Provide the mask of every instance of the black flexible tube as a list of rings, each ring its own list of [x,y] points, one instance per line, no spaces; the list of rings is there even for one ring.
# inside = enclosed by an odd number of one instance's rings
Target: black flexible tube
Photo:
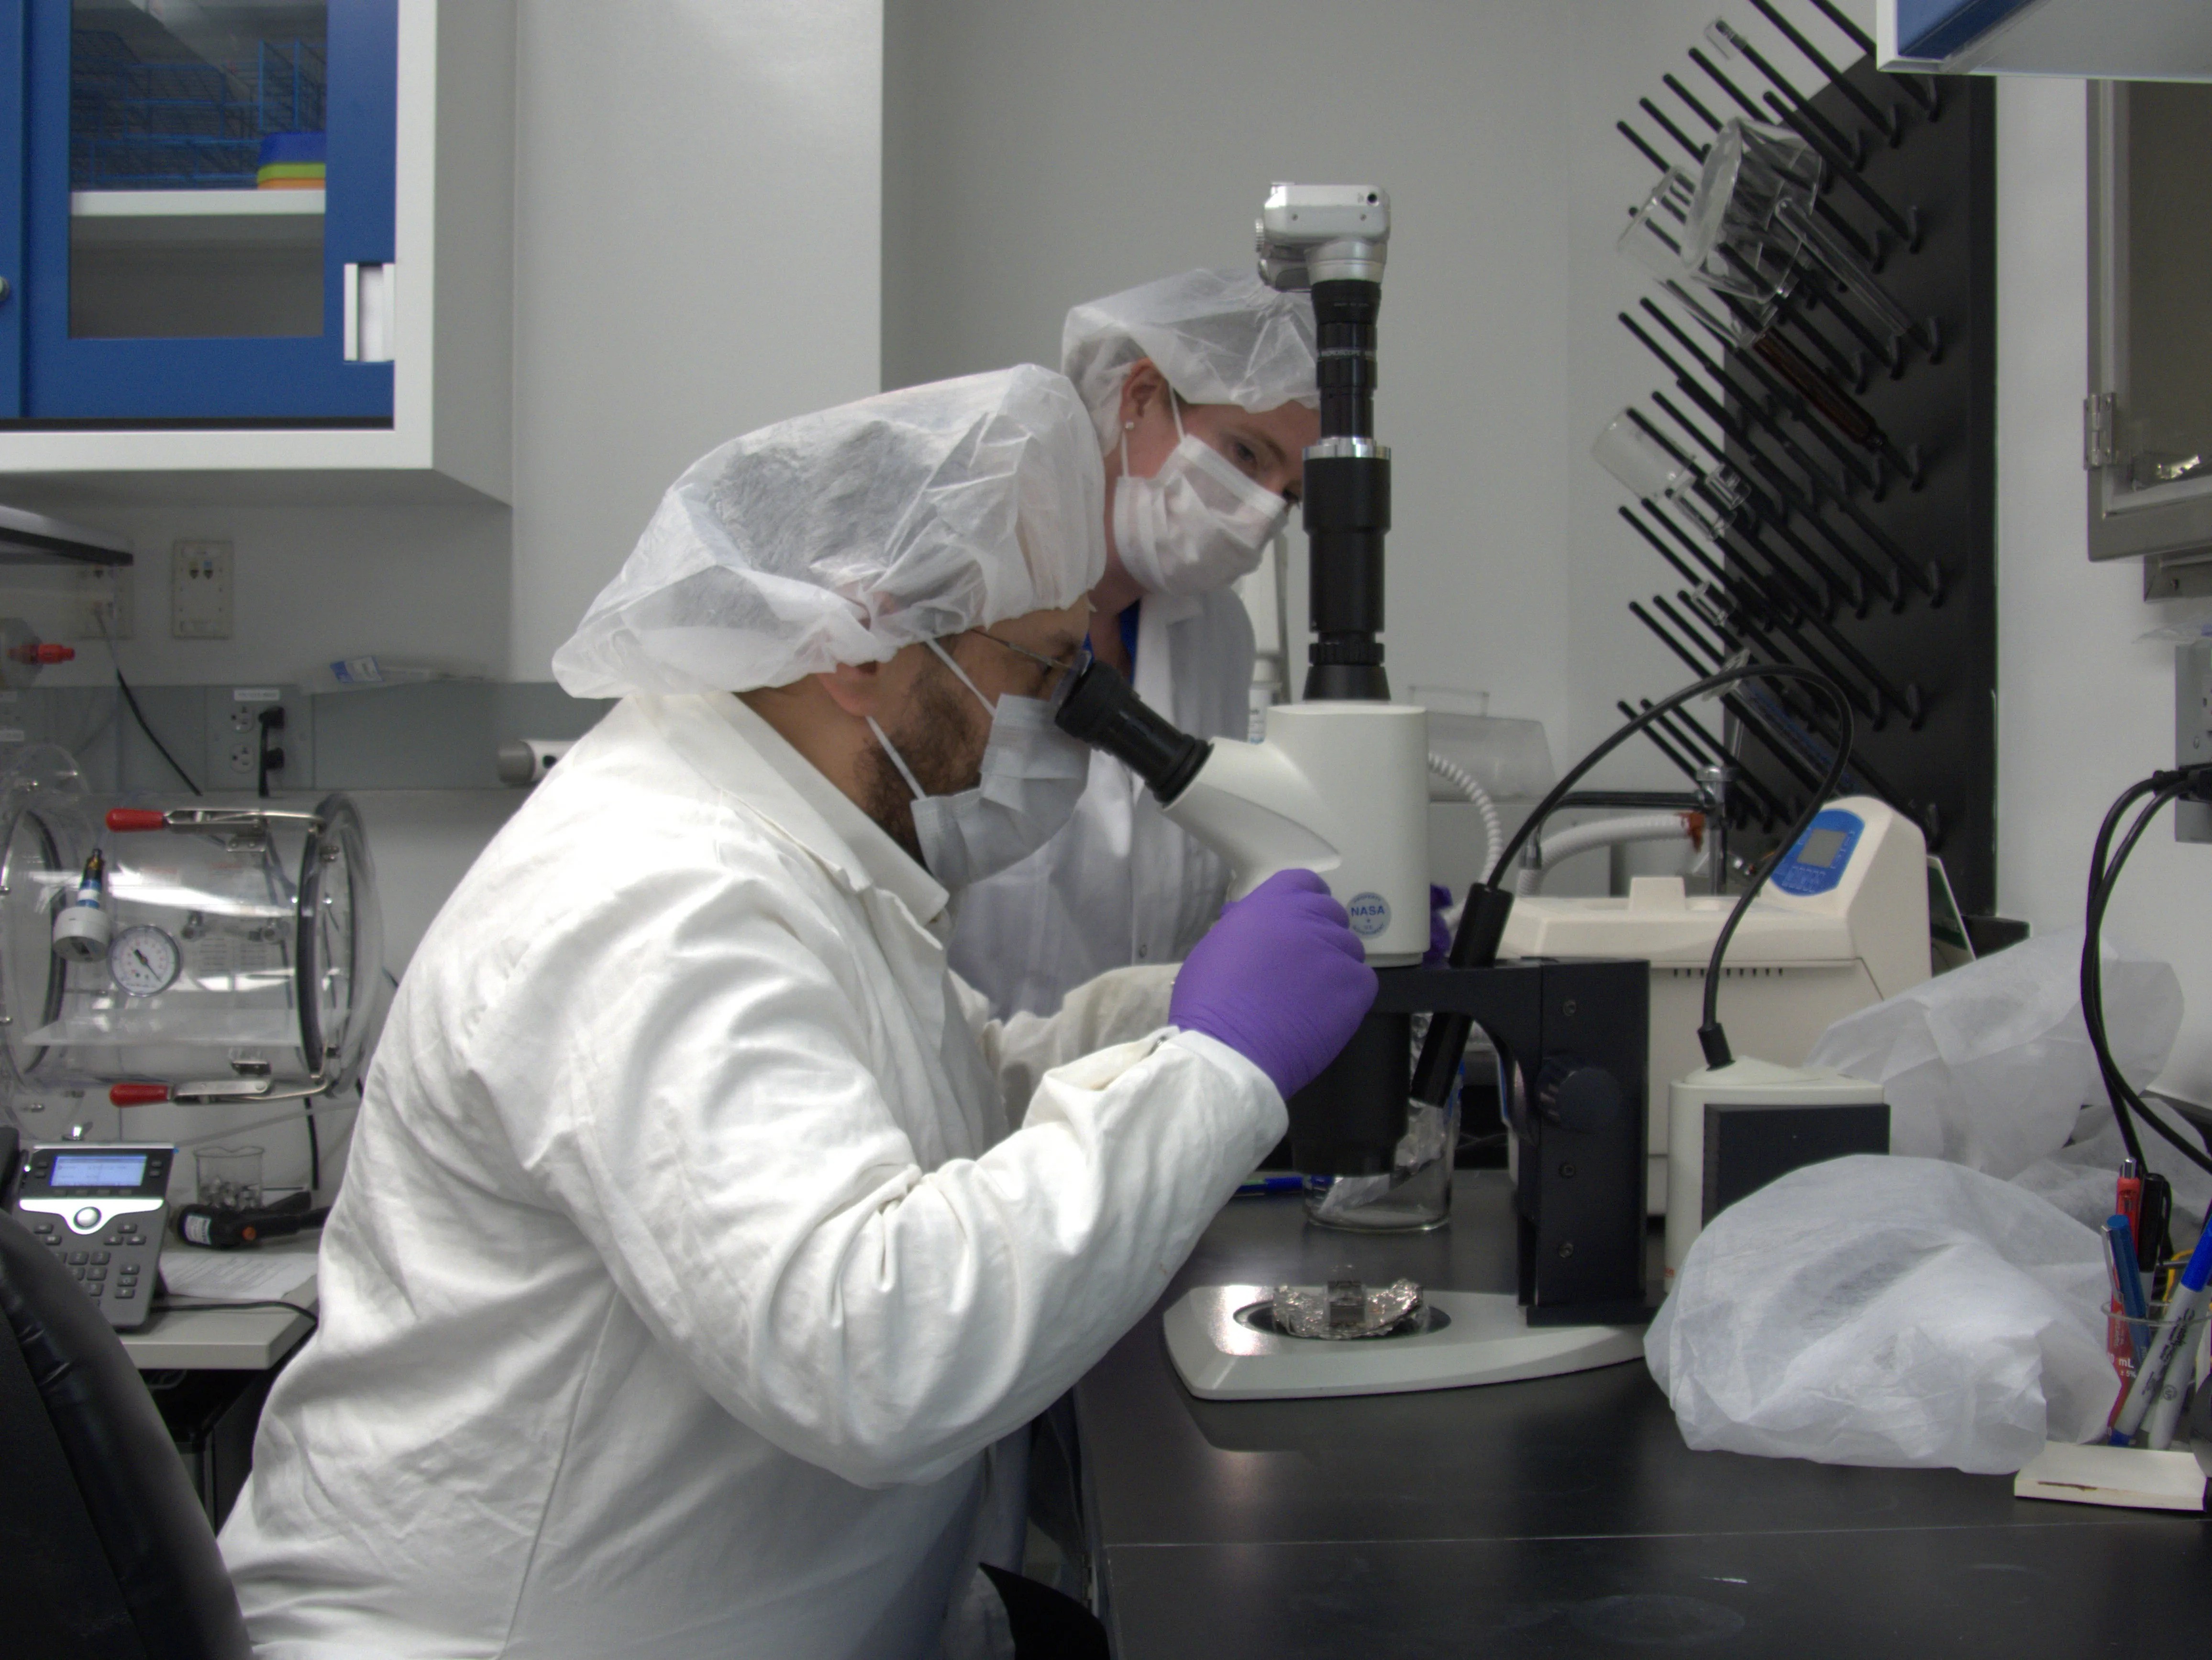
[[[2108,812],[2093,853],[2091,891],[2086,913],[2080,983],[2084,1025],[2130,1157],[2148,1172],[2135,1120],[2137,1116],[2191,1162],[2212,1174],[2212,1156],[2194,1146],[2150,1110],[2139,1093],[2124,1079],[2111,1052],[2102,1002],[2100,944],[2101,925],[2121,873],[2145,830],[2166,804],[2197,791],[2212,777],[2212,768],[2157,773],[2124,790]],[[2106,861],[2113,832],[2126,807],[2147,794],[2150,797]]]
[[[1522,848],[1575,786],[1613,750],[1668,714],[1696,698],[1741,682],[1756,679],[1801,681],[1815,690],[1837,710],[1840,732],[1825,776],[1779,844],[1785,852],[1803,836],[1844,777],[1856,737],[1855,715],[1847,696],[1826,677],[1795,665],[1753,663],[1723,670],[1675,691],[1626,722],[1569,770],[1533,811],[1503,850],[1483,885],[1492,897],[1479,905],[1471,895],[1449,959],[1455,966],[1483,966],[1494,958],[1496,938],[1504,927],[1503,880]],[[1699,1037],[1709,1066],[1718,1068],[1732,1062],[1716,1006],[1721,970],[1728,944],[1775,862],[1769,860],[1747,886],[1723,925],[1708,963]],[[1465,1021],[1452,1016],[1433,1019],[1417,1070],[1417,1079],[1436,1080],[1456,1068],[1457,1057],[1444,1051],[1465,1045]]]

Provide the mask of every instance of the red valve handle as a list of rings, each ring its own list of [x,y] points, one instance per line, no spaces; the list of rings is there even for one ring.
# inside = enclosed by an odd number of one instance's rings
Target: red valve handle
[[[112,831],[120,832],[162,830],[167,826],[167,817],[161,811],[148,809],[112,808],[106,815],[106,828]]]
[[[112,1084],[108,1092],[111,1104],[118,1107],[166,1103],[170,1098],[169,1087],[164,1083],[125,1083]]]

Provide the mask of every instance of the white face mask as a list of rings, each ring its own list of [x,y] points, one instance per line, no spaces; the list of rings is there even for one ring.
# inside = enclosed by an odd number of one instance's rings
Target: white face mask
[[[1290,508],[1285,499],[1248,477],[1202,438],[1184,432],[1174,393],[1168,397],[1181,441],[1152,477],[1135,477],[1130,474],[1126,430],[1121,444],[1121,472],[1115,484],[1113,513],[1114,542],[1124,567],[1145,591],[1170,596],[1194,596],[1222,588],[1256,569],[1266,544],[1284,525]]]
[[[1053,705],[1039,699],[1004,694],[992,705],[942,646],[933,640],[926,643],[991,714],[991,726],[978,783],[973,788],[947,795],[929,795],[872,718],[867,723],[914,797],[911,811],[924,866],[948,889],[963,889],[1009,867],[1044,845],[1071,818],[1089,778],[1090,750],[1054,726]]]

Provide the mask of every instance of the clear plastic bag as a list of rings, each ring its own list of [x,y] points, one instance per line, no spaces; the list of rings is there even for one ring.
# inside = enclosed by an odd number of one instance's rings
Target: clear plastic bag
[[[2025,1189],[1943,1160],[1858,1155],[1795,1171],[1722,1212],[1699,1235],[1646,1339],[1646,1358],[1690,1446],[1847,1464],[2015,1472],[2051,1440],[2081,1442],[2102,1433],[2118,1386],[2106,1349],[2106,1266],[2101,1237]]]
[[[1814,1045],[1806,1061],[1883,1085],[1891,1108],[1893,1153],[1946,1159],[2010,1178],[2065,1146],[2083,1105],[2107,1100],[2081,1016],[2077,989],[2082,932],[2076,928],[2036,938],[1946,974],[1836,1022]],[[2183,1005],[2179,980],[2169,965],[2136,955],[2106,938],[2101,950],[2107,1033],[2122,1073],[2139,1087],[2158,1075],[2179,1032]]]

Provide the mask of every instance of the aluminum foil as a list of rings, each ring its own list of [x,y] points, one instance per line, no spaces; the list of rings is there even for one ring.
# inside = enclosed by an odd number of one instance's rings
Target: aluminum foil
[[[1421,1287],[1410,1279],[1401,1279],[1386,1286],[1370,1286],[1357,1280],[1333,1280],[1323,1286],[1278,1286],[1274,1292],[1271,1310],[1275,1330],[1287,1335],[1328,1340],[1347,1340],[1386,1335],[1415,1313],[1422,1304]]]

